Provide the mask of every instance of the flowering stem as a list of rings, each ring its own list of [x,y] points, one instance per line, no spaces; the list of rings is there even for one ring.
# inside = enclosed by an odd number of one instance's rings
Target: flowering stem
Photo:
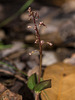
[[[39,49],[40,59],[39,72],[38,79],[38,83],[40,83],[40,81],[42,70],[42,41],[41,41],[39,32],[36,21],[36,18],[39,18],[39,14],[38,16],[37,12],[31,10],[30,6],[28,10],[29,12],[29,16],[32,17],[34,25],[34,29],[36,33],[36,41],[35,42],[39,44]],[[35,99],[35,100],[39,100],[39,95],[40,93],[37,94],[36,92]],[[40,24],[41,25],[45,26],[42,21]]]
[[[34,14],[33,15],[33,20],[35,27],[36,34],[39,44],[39,48],[40,60],[39,73],[38,80],[38,84],[40,81],[42,68],[42,46],[40,36],[37,26]]]
[[[33,20],[35,27],[36,35],[37,37],[36,38],[38,39],[39,47],[40,61],[39,71],[38,80],[38,84],[40,81],[42,68],[42,46],[40,36],[37,26],[34,14],[33,15]],[[35,100],[39,100],[39,94],[36,94],[35,99]]]
[[[42,45],[45,43],[46,43],[51,46],[52,46],[52,43],[47,42],[44,42],[44,41],[40,39],[40,35],[38,26],[39,25],[39,27],[42,26],[47,26],[42,22],[44,21],[40,22],[39,23],[38,25],[37,22],[38,18],[39,20],[39,14],[37,12],[33,11],[32,10],[30,6],[28,10],[30,19],[33,19],[34,27],[35,32],[36,34],[35,33],[36,39],[35,44],[36,42],[39,46],[39,52],[40,58],[39,71],[38,79],[38,83],[40,83],[41,76],[42,72]],[[39,100],[39,97],[40,93],[35,93],[35,100]],[[32,26],[27,27],[30,28]],[[49,80],[49,82],[50,82],[50,81]],[[46,85],[47,85],[47,84],[46,83]],[[50,87],[50,86],[49,85],[49,87]],[[34,89],[33,88],[33,90],[34,90]]]

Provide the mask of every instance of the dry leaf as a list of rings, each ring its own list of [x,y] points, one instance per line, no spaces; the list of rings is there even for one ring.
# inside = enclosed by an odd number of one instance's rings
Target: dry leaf
[[[52,79],[52,88],[47,89],[45,90],[49,98],[49,100],[75,100],[75,66],[74,66],[67,64],[61,63],[57,63],[52,65],[50,66],[49,66],[45,69],[44,76],[43,75],[44,80]],[[42,100],[46,100],[45,99],[43,95],[43,90],[41,96],[42,96]],[[47,100],[48,100],[48,99],[46,95]]]
[[[3,85],[0,83],[0,100],[22,100],[22,96],[18,94],[14,93],[9,90]]]
[[[36,67],[35,67],[32,69],[28,71],[28,76],[30,77],[32,74],[36,73],[38,76],[39,72],[39,66],[38,66]]]
[[[6,89],[6,87],[0,83],[0,94],[4,92]]]
[[[7,90],[3,92],[0,96],[0,100],[22,100],[22,96],[19,95],[14,93],[7,89]]]

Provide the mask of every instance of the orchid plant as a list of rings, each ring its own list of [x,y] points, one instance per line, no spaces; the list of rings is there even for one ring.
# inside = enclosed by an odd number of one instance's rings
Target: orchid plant
[[[38,77],[36,73],[35,73],[31,75],[28,79],[28,80],[27,84],[29,88],[35,92],[35,100],[39,100],[39,96],[42,90],[49,88],[51,88],[51,79],[49,80],[41,80],[42,68],[42,48],[43,44],[47,43],[48,44],[51,46],[52,46],[52,43],[46,42],[42,40],[41,41],[39,30],[40,27],[42,26],[46,27],[46,26],[43,21],[39,22],[39,15],[36,11],[32,11],[31,7],[29,7],[28,9],[29,15],[29,17],[32,21],[33,19],[35,34],[35,44],[38,44],[39,46],[39,53],[40,57],[39,68],[39,73]],[[28,26],[28,28],[31,28],[31,26]]]

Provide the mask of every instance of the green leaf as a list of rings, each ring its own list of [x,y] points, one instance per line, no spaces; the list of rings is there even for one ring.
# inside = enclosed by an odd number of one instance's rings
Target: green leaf
[[[11,45],[5,45],[2,43],[0,43],[0,50],[10,48],[13,46]]]
[[[1,66],[2,65],[5,65],[12,68],[13,69],[21,73],[27,77],[28,77],[26,73],[20,70],[19,70],[15,67],[6,63],[2,61],[0,61]]]
[[[35,73],[31,75],[28,80],[27,85],[32,91],[33,89],[37,83],[37,77],[36,73]]]
[[[46,80],[39,83],[35,85],[34,90],[36,93],[39,93],[43,90],[49,88],[51,88],[51,78],[50,80]]]
[[[30,5],[34,0],[27,0],[26,4],[25,2],[24,4],[15,14],[6,19],[0,23],[0,28],[12,21],[14,18],[15,20],[15,16],[16,17],[25,11]]]

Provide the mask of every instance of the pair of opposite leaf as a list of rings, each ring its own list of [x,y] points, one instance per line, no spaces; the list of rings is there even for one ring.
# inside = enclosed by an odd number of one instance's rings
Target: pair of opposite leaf
[[[38,79],[36,73],[35,73],[31,75],[28,80],[27,85],[29,88],[30,89],[36,92],[37,93],[39,93],[43,90],[49,88],[51,88],[51,79],[49,80],[42,81],[39,83],[38,84]]]

